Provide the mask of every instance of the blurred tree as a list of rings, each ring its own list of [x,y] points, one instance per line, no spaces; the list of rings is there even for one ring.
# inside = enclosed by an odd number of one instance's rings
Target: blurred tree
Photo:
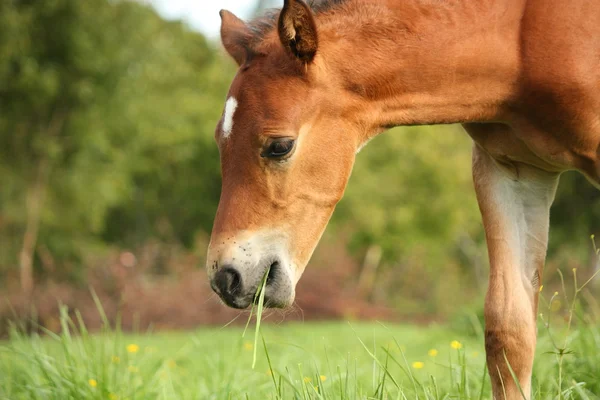
[[[471,142],[460,126],[415,127],[396,128],[376,138],[364,148],[358,156],[347,190],[332,219],[335,231],[350,233],[350,246],[358,256],[373,246],[381,246],[382,254],[381,260],[383,271],[388,267],[394,269],[398,275],[403,274],[402,267],[418,253],[420,265],[425,266],[427,275],[432,278],[444,275],[448,269],[455,269],[457,263],[463,266],[463,275],[474,277],[480,284],[485,285],[487,259],[480,216],[473,190],[470,165],[471,161]],[[402,292],[400,285],[416,286],[414,279],[403,283],[396,281],[394,285],[398,292]],[[418,285],[441,285],[441,280],[424,280]],[[388,276],[380,270],[382,277]]]
[[[595,187],[582,175],[576,172],[570,171],[562,175],[556,198],[551,211],[550,250],[550,256],[561,258],[559,253],[564,252],[571,261],[577,260],[588,268],[586,273],[590,275],[600,266],[597,255],[594,253],[592,244],[589,239],[592,234],[600,238],[600,191]]]
[[[219,193],[218,153],[212,142],[212,132],[219,113],[229,74],[222,73],[229,68],[199,34],[191,32],[180,23],[163,21],[149,8],[134,2],[95,0],[53,0],[41,2],[0,2],[0,180],[0,270],[19,263],[22,289],[30,293],[33,283],[33,264],[35,259],[50,269],[56,263],[80,265],[86,252],[102,242],[119,240],[133,231],[140,232],[139,224],[128,225],[141,211],[151,227],[143,232],[150,236],[155,219],[166,215],[175,221],[176,231],[189,241],[190,231],[209,226]],[[107,219],[109,213],[124,216],[122,221]]]
[[[384,259],[393,260],[417,247],[440,248],[446,243],[454,243],[462,235],[479,236],[481,225],[477,205],[472,188],[470,165],[471,143],[459,126],[436,126],[399,128],[384,134],[374,140],[359,154],[346,195],[339,208],[336,220],[347,220],[354,224],[357,232],[353,240],[355,245],[379,243],[384,251]]]

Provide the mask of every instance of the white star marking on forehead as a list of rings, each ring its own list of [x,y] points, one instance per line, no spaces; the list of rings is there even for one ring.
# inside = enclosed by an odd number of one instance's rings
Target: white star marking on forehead
[[[232,131],[233,125],[233,117],[238,104],[237,100],[233,97],[231,97],[226,100],[225,107],[223,118],[222,129],[222,135],[224,139],[228,138]]]

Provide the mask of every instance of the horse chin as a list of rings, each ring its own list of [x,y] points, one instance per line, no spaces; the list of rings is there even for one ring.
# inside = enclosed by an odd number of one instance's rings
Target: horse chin
[[[271,309],[285,309],[289,308],[293,305],[295,298],[295,293],[292,288],[292,293],[285,298],[265,298],[264,307]]]

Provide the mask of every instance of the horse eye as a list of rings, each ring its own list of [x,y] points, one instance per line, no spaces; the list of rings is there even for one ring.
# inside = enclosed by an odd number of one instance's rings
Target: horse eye
[[[270,143],[266,149],[261,154],[262,157],[279,158],[284,156],[291,152],[294,147],[295,141],[292,139],[284,138],[286,139],[276,139]]]

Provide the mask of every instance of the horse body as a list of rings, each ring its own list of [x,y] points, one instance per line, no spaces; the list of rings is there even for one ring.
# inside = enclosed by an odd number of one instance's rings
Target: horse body
[[[532,152],[549,164],[540,167],[562,171],[569,169],[579,169],[596,184],[600,183],[600,164],[599,160],[600,138],[600,68],[600,5],[593,2],[581,1],[568,3],[557,1],[527,1],[521,25],[520,53],[521,51],[519,90],[512,105],[513,115],[505,121],[512,127],[519,140],[523,141]]]
[[[220,148],[223,177],[222,194],[212,234],[207,266],[213,287],[231,307],[248,307],[264,274],[268,272],[266,299],[271,306],[285,306],[293,302],[294,288],[344,190],[357,152],[369,139],[394,125],[461,123],[474,141],[473,174],[475,189],[484,224],[490,261],[490,281],[485,306],[487,359],[495,398],[522,398],[507,365],[508,361],[527,397],[530,393],[531,371],[536,340],[535,327],[538,295],[547,246],[549,213],[561,171],[577,169],[595,183],[600,184],[600,3],[587,1],[527,0],[437,2],[428,0],[330,0],[312,10],[300,0],[285,0],[282,11],[248,25],[224,11],[221,35],[225,48],[240,66],[229,93],[225,113],[214,134]]]

